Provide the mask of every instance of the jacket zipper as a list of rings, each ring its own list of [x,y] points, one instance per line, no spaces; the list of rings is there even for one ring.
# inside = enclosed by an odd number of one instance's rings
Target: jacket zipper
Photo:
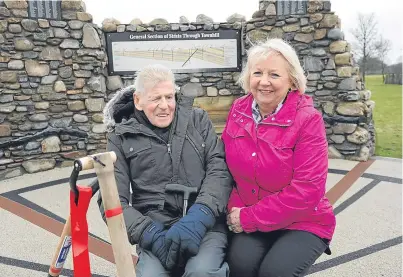
[[[254,166],[254,175],[255,183],[260,187],[259,183],[257,179],[257,175],[256,173],[257,171],[256,166],[257,168],[256,164],[257,166],[257,161],[255,161]],[[258,141],[257,137],[257,133],[258,125],[261,123],[257,123],[255,128],[256,145],[257,147],[255,148],[259,149]],[[259,197],[257,196],[256,196],[257,198]],[[256,193],[258,193],[257,191]]]
[[[166,143],[168,152],[171,156],[171,151],[172,139],[172,135],[173,131],[171,131],[175,128],[174,127],[173,125],[172,128],[171,127],[168,139],[168,143],[167,144]]]
[[[261,124],[277,126],[286,127],[290,125],[286,125],[271,123],[267,123],[262,121],[256,124],[255,125],[255,135],[257,138],[257,133],[258,125]],[[260,186],[257,180],[256,171],[256,162],[254,165],[255,174],[254,175],[255,182]],[[246,117],[253,120],[254,122],[254,118],[241,112],[237,111],[240,115],[241,114]]]
[[[173,136],[173,132],[176,127],[177,119],[178,108],[176,108],[174,114],[174,116],[170,130],[168,139],[167,148],[168,152],[172,160],[171,152],[171,148]],[[178,102],[177,104],[179,104]]]
[[[257,182],[256,169],[256,161],[253,166],[254,168],[254,177],[256,184],[258,184],[259,186],[258,180]],[[255,120],[251,117],[245,114],[238,111],[239,114],[241,114],[246,117],[253,120],[253,121]],[[256,125],[255,130],[255,137],[257,137],[257,132],[258,124],[261,124],[259,123],[257,124],[254,125]]]
[[[187,135],[185,137],[190,143],[195,150],[204,168],[204,161],[200,152],[197,148],[196,145],[192,139]]]

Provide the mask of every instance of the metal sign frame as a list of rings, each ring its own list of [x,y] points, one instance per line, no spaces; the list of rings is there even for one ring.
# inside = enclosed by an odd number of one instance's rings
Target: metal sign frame
[[[228,72],[241,71],[241,30],[221,30],[207,31],[203,30],[195,31],[177,31],[155,32],[123,32],[105,33],[106,47],[108,59],[108,75],[129,75],[133,74],[146,65],[148,60],[152,63],[159,63],[167,65],[175,73],[217,72],[228,71]],[[119,60],[127,56],[137,62],[132,63],[130,67],[120,71],[116,61],[118,59],[115,53],[119,53]],[[215,67],[195,67],[198,62],[208,64],[215,63]],[[222,44],[227,46],[220,48],[214,47]],[[134,48],[126,50],[123,45]],[[178,66],[179,62],[183,64]]]

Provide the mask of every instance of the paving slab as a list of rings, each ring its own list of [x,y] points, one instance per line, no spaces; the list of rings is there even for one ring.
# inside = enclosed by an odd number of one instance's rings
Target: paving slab
[[[73,167],[66,167],[62,168],[57,168],[50,170],[31,174],[27,174],[20,176],[4,180],[0,180],[0,194],[13,190],[21,189],[26,187],[40,184],[48,182],[54,182],[60,179],[65,178],[69,178],[72,171]],[[88,170],[79,175],[94,174],[94,170]]]
[[[60,238],[29,222],[22,220],[18,217],[6,211],[0,209],[0,217],[4,223],[6,221],[8,226],[12,226],[12,228],[7,227],[5,224],[1,224],[0,241],[0,256],[5,258],[12,259],[19,263],[31,266],[35,268],[47,271],[52,260],[59,239]],[[115,276],[115,266],[109,262],[90,253],[91,273],[106,276]],[[19,275],[14,271],[15,267],[6,265],[0,263],[0,268],[1,276],[46,276],[43,271],[38,275],[29,275],[26,273]],[[73,267],[71,252],[63,267],[71,271]],[[11,271],[10,275],[4,275],[3,272]]]
[[[366,172],[366,173],[370,174],[374,174],[392,177],[397,178],[402,178],[402,160],[396,159],[390,159],[386,160],[382,159],[376,159],[374,163],[370,166]]]
[[[70,188],[68,183],[62,183],[62,184],[50,186],[42,189],[35,190],[20,194],[21,196],[60,217],[64,219],[68,217],[70,209],[70,201],[69,197],[70,193]],[[98,192],[91,200],[87,214],[88,228],[89,232],[109,242],[110,242],[109,235],[107,227],[102,218],[97,205]],[[89,185],[93,178],[82,180],[79,183],[84,186]]]
[[[340,205],[341,204],[346,205],[346,201],[350,199],[359,192],[361,191],[368,185],[373,181],[373,179],[365,178],[360,177],[359,179],[354,182],[353,186],[342,195],[333,205],[336,213],[337,211],[337,210]]]
[[[354,161],[331,159],[329,163],[329,170],[325,191],[337,190],[342,192],[336,194],[334,208],[336,214],[337,226],[331,246],[332,256],[322,255],[311,269],[309,276],[323,276],[327,277],[346,276],[369,276],[374,277],[383,276],[392,277],[401,276],[402,206],[402,161],[397,159],[377,159],[367,165]],[[0,276],[25,277],[45,276],[54,253],[59,237],[50,232],[46,227],[42,228],[12,213],[0,208],[0,219],[7,224],[0,224]],[[71,173],[72,167],[66,167],[33,174],[28,174],[10,179],[0,181],[0,195],[16,201],[28,207],[62,222],[67,218],[69,211],[69,188],[68,179]],[[96,201],[96,194],[91,201],[87,216],[90,233],[106,242],[110,242],[108,230],[100,215]],[[91,253],[90,255],[93,277],[116,276],[116,267],[105,258],[99,257]],[[94,178],[94,170],[79,173],[82,178],[77,184],[88,185]],[[65,263],[65,276],[73,276],[71,253]],[[356,173],[344,176],[352,169]],[[135,254],[134,246],[131,253]]]
[[[345,210],[337,215],[337,224],[331,247],[333,254],[332,256],[322,255],[317,262],[327,260],[369,247],[369,246],[387,241],[398,237],[402,235],[402,218],[401,214],[402,204],[402,189],[401,185],[393,183],[381,182],[380,183],[351,205]],[[361,186],[366,183],[362,182]]]
[[[349,171],[356,166],[359,162],[355,161],[344,160],[338,159],[329,159],[328,164],[329,162],[329,169],[334,169],[345,170]]]
[[[364,277],[397,277],[402,276],[401,258],[402,254],[401,244],[377,252],[374,254],[369,254],[361,258],[348,261],[348,257],[342,258],[333,262],[339,264],[334,266],[333,266],[324,270],[318,271],[315,273],[308,274],[309,277]],[[326,264],[321,265],[326,267]]]
[[[328,191],[336,185],[336,184],[345,176],[341,174],[329,173],[328,174],[326,184],[326,191]]]

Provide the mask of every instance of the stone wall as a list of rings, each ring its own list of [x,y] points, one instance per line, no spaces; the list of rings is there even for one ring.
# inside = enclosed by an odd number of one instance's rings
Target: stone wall
[[[92,23],[92,16],[87,12],[82,1],[62,1],[62,21],[28,18],[27,1],[0,1],[0,42],[1,46],[0,65],[0,179],[50,169],[56,166],[70,166],[75,158],[105,150],[105,129],[102,123],[102,110],[105,104],[120,87],[133,84],[134,76],[108,76],[106,68],[107,62],[104,37],[108,32],[124,32],[210,30],[233,29],[240,30],[242,34],[242,59],[245,60],[245,52],[254,43],[272,36],[288,40],[297,50],[308,77],[308,88],[306,93],[314,98],[316,108],[322,112],[326,124],[329,146],[329,157],[359,160],[367,160],[374,151],[374,134],[372,116],[373,103],[370,99],[370,92],[365,90],[359,76],[358,67],[354,66],[350,46],[340,29],[340,20],[331,10],[329,1],[309,1],[306,15],[276,16],[276,1],[259,1],[259,10],[254,13],[251,20],[246,21],[244,16],[237,14],[230,16],[226,22],[217,23],[206,15],[199,15],[193,23],[185,17],[180,17],[178,23],[170,23],[160,18],[145,24],[137,17],[128,24],[122,24],[116,19],[105,19],[100,28]],[[233,101],[244,93],[235,83],[239,76],[239,72],[201,73],[176,74],[177,83],[184,91],[192,91],[196,96],[195,105],[207,109],[218,133],[222,131],[229,108]]]
[[[301,15],[277,16],[276,11],[276,1],[259,1],[259,11],[255,12],[252,19],[247,23],[246,30],[247,37],[246,42],[246,49],[251,43],[271,37],[283,38],[291,43],[297,51],[307,75],[308,83],[306,93],[313,97],[316,108],[322,112],[326,125],[326,130],[329,146],[329,157],[365,161],[374,153],[375,143],[375,138],[372,114],[374,102],[370,100],[371,92],[366,89],[360,78],[359,69],[353,62],[350,44],[344,38],[344,34],[340,29],[341,23],[337,15],[332,12],[330,1],[309,0],[307,4],[307,14]]]
[[[103,33],[97,25],[92,24],[92,16],[85,12],[85,4],[77,1],[62,1],[62,21],[28,18],[28,1],[5,1],[0,3],[0,43],[1,47],[0,64],[0,179],[21,175],[26,172],[31,173],[61,166],[71,165],[74,158],[89,154],[99,149],[104,149],[106,145],[102,113],[105,102],[106,87],[105,76],[106,58]],[[110,88],[116,86],[113,80],[107,84]]]

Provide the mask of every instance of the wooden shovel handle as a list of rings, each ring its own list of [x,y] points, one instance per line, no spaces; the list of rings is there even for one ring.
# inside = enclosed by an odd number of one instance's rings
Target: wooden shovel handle
[[[129,242],[121,205],[114,173],[114,163],[116,160],[116,155],[108,155],[108,152],[97,155],[96,159],[100,162],[94,162],[93,164],[98,180],[108,228],[114,257],[117,270],[117,277],[135,277],[135,266],[133,263],[131,246]]]
[[[86,170],[93,169],[95,160],[93,160],[98,158],[96,157],[107,155],[105,154],[109,154],[111,157],[113,163],[115,163],[117,158],[116,153],[112,151],[108,152],[107,152],[99,154],[95,154],[91,155],[78,159],[78,160],[81,164],[82,168],[81,170]]]
[[[65,224],[57,247],[49,269],[48,276],[49,277],[56,277],[60,275],[61,271],[63,268],[63,266],[68,254],[71,247],[71,220],[70,216],[69,216]]]

